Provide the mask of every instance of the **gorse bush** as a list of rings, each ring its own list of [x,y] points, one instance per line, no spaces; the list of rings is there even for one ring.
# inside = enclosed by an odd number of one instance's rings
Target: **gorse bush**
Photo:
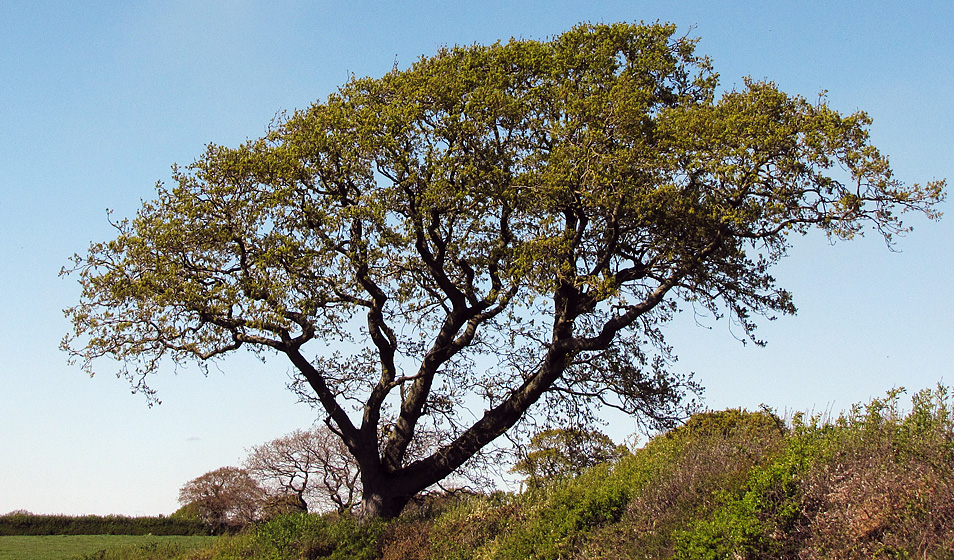
[[[528,493],[529,503],[523,509],[515,522],[497,539],[496,556],[503,558],[556,558],[565,557],[580,546],[582,537],[593,528],[618,521],[624,512],[632,491],[628,482],[614,475],[607,464],[590,469],[578,478],[569,479],[538,494]]]
[[[817,461],[802,482],[805,509],[812,529],[805,548],[807,558],[871,558],[875,557],[922,558],[953,558],[954,554],[954,420],[949,389],[940,386],[934,390],[921,391],[913,396],[911,410],[904,414],[899,407],[900,390],[891,392],[885,399],[875,399],[866,407],[857,406],[839,420],[836,429],[824,432],[830,444],[822,447],[828,454]]]
[[[831,424],[797,414],[781,449],[751,470],[741,491],[724,494],[723,504],[708,518],[698,518],[677,535],[675,558],[773,558],[786,559],[949,558],[954,557],[954,488],[951,484],[954,467],[952,412],[948,388],[940,387],[915,394],[910,412],[902,412],[899,405],[900,388],[864,406],[856,406]]]
[[[711,516],[725,496],[740,492],[751,469],[779,446],[785,435],[777,418],[766,412],[746,412],[739,409],[697,414],[684,426],[655,439],[619,464],[615,469],[618,476],[630,482],[635,490],[620,522],[590,535],[581,556],[608,558],[669,558],[674,555],[679,532],[694,520]]]
[[[741,486],[742,474],[782,439],[781,421],[764,412],[752,413],[737,410],[697,415],[685,426],[653,441],[645,447],[611,464],[598,465],[575,478],[563,478],[516,496],[472,500],[436,520],[430,530],[430,557],[449,559],[496,558],[500,559],[594,557],[669,557],[672,553],[673,532],[692,516],[705,511],[715,491],[728,485]]]
[[[900,411],[900,390],[853,409],[833,422],[797,414],[789,426],[768,410],[753,412],[734,410],[702,413],[616,463],[590,469],[579,477],[531,491],[496,504],[478,500],[465,505],[451,518],[439,518],[430,531],[432,558],[694,558],[853,558],[892,557],[931,558],[953,557],[954,505],[950,482],[954,472],[954,422],[946,388],[916,393],[910,412]]]

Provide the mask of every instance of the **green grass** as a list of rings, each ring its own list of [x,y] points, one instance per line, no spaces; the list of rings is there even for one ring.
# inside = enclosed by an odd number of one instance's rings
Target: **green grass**
[[[155,550],[161,554],[155,558],[171,558],[173,554],[211,545],[217,537],[193,536],[136,536],[114,535],[54,535],[52,536],[0,536],[0,560],[69,560],[106,551],[107,553],[96,557],[111,558],[108,552],[118,549],[128,550],[129,554],[111,557],[133,559],[140,558],[150,558],[148,551]]]

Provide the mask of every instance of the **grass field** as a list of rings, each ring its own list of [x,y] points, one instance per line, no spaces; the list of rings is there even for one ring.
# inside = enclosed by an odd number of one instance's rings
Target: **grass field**
[[[65,560],[116,548],[136,548],[144,551],[149,549],[176,550],[182,551],[210,545],[216,537],[196,536],[135,536],[113,535],[55,535],[53,536],[0,536],[0,560]]]

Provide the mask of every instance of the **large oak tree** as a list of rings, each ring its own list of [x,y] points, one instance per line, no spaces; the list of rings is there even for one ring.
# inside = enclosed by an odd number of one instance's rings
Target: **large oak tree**
[[[738,89],[720,92],[708,59],[695,55],[695,41],[676,35],[672,25],[582,25],[547,41],[512,40],[504,44],[450,48],[379,78],[353,79],[325,101],[276,122],[268,136],[235,148],[212,145],[131,219],[118,222],[115,240],[95,244],[73,264],[84,290],[78,305],[66,311],[76,330],[63,344],[88,368],[100,357],[115,358],[135,386],[148,392],[147,377],[165,361],[213,360],[245,347],[286,357],[362,470],[363,508],[368,515],[395,516],[414,494],[447,476],[535,410],[576,412],[611,405],[663,426],[677,416],[691,380],[670,371],[672,356],[660,329],[683,304],[735,318],[753,342],[756,319],[795,312],[790,293],[776,285],[769,268],[786,254],[789,236],[816,227],[845,240],[870,226],[889,240],[906,229],[899,214],[912,209],[936,218],[944,181],[907,185],[894,178],[887,161],[869,142],[869,119],[863,112],[844,116],[819,101],[784,94],[772,83],[748,81]]]

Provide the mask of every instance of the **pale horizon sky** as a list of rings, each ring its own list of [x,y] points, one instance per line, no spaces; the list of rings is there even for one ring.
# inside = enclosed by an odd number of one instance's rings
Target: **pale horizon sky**
[[[273,116],[320,101],[354,75],[376,77],[447,45],[495,42],[513,37],[545,39],[582,22],[670,21],[684,34],[701,39],[697,52],[710,56],[725,88],[741,85],[745,76],[775,81],[783,91],[812,99],[826,89],[829,105],[845,114],[864,109],[873,117],[872,142],[890,157],[897,176],[907,183],[952,178],[954,116],[954,2],[944,1],[787,2],[635,1],[351,2],[226,0],[147,2],[81,2],[8,0],[0,5],[0,310],[0,514],[19,509],[42,513],[150,515],[173,513],[181,484],[214,468],[241,463],[250,447],[311,424],[316,416],[287,390],[288,366],[237,355],[204,378],[196,369],[161,372],[152,379],[163,404],[151,408],[122,381],[106,373],[89,379],[57,346],[70,327],[61,310],[77,302],[77,279],[57,277],[72,255],[113,236],[107,217],[132,217],[143,200],[154,199],[156,182],[170,180],[170,165],[191,163],[209,142],[232,146],[264,134]],[[902,385],[914,391],[953,381],[954,296],[950,287],[954,252],[954,215],[935,223],[911,216],[915,230],[890,251],[876,234],[832,246],[819,234],[796,239],[790,255],[775,269],[779,284],[792,290],[799,313],[759,327],[767,348],[739,344],[728,324],[682,314],[666,332],[684,371],[693,371],[704,385],[709,408],[773,406],[780,411],[840,411]],[[635,430],[632,420],[613,417],[607,430],[618,442]]]

